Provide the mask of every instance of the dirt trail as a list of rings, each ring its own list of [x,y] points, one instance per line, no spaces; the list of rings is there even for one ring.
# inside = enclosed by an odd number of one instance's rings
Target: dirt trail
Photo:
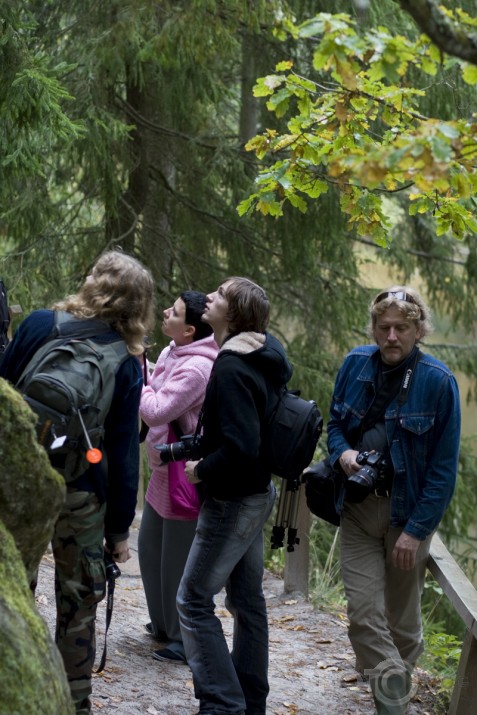
[[[267,573],[264,584],[268,607],[270,631],[270,693],[267,710],[268,715],[371,715],[374,711],[368,685],[357,680],[353,666],[354,658],[347,636],[346,621],[344,615],[331,615],[315,609],[301,596],[284,596],[282,580]],[[113,617],[108,634],[108,654],[105,671],[94,677],[93,694],[93,715],[192,715],[198,711],[198,702],[195,698],[190,670],[187,666],[158,662],[151,657],[152,649],[159,647],[144,629],[148,616],[137,557],[138,516],[131,531],[132,558],[121,566],[122,575],[116,582]],[[46,553],[41,565],[37,593],[37,606],[53,633],[55,614],[53,586],[54,564],[51,554]],[[430,678],[418,670],[419,687],[409,710],[409,715],[434,715],[432,704],[435,696]],[[229,642],[232,630],[232,619],[223,604],[223,593],[217,597],[217,611]],[[101,656],[104,642],[105,605],[103,601],[98,612],[97,637],[97,664]]]

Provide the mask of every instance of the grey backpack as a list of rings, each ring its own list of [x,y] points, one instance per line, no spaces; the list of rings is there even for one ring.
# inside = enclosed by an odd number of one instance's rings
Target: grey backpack
[[[112,330],[111,326],[104,321],[93,319],[83,320],[77,319],[63,311],[56,311],[55,316],[55,328],[48,340],[33,356],[15,385],[37,416],[37,438],[49,455],[53,465],[64,477],[67,483],[74,480],[88,468],[89,464],[101,461],[102,454],[98,448],[104,434],[104,423],[111,405],[115,384],[115,375],[120,365],[129,355],[123,338],[107,343],[98,342],[91,339]]]

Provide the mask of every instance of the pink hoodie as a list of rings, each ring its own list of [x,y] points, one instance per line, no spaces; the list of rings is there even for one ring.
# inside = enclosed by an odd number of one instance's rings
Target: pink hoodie
[[[181,518],[173,513],[169,499],[167,466],[160,466],[160,453],[154,449],[154,445],[167,442],[169,423],[177,419],[183,434],[194,433],[210,373],[218,351],[213,335],[183,346],[177,346],[173,340],[160,354],[149,383],[143,387],[140,405],[140,416],[150,428],[146,440],[148,459],[152,474],[146,494],[146,500],[157,513],[164,518],[173,519]]]

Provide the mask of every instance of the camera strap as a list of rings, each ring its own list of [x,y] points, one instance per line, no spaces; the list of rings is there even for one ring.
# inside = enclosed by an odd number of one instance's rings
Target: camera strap
[[[392,444],[402,406],[404,405],[408,398],[411,385],[417,364],[422,354],[418,347],[411,366],[410,364],[405,370],[401,385],[400,391],[398,396],[397,403],[398,407],[396,417],[390,442]]]
[[[203,425],[204,408],[204,404],[203,402],[199,415],[198,420],[194,434],[194,439],[196,439],[201,436]]]
[[[148,371],[147,350],[144,350],[143,355],[143,379],[144,385],[148,385]],[[139,438],[140,443],[144,442],[146,438],[149,431],[149,427],[141,418]]]
[[[398,402],[398,413],[407,400],[412,381],[415,371],[416,366],[422,354],[419,348],[417,348],[415,356],[411,366],[408,366],[404,373],[404,374],[399,394],[397,402]]]
[[[182,437],[183,433],[181,429],[177,420],[172,420],[169,424],[172,429],[177,440],[178,440]]]
[[[107,594],[106,617],[104,640],[104,646],[101,660],[96,670],[92,671],[95,673],[101,673],[104,669],[106,661],[107,651],[107,635],[112,616],[114,599],[115,581],[116,577],[113,575],[109,575],[107,581]]]

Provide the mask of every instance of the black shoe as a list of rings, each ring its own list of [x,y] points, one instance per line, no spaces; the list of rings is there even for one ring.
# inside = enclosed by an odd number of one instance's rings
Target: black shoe
[[[153,656],[156,660],[178,664],[187,664],[185,658],[168,648],[164,648],[159,650],[153,651]]]
[[[90,715],[92,711],[91,710],[91,703],[89,697],[79,702],[75,702],[75,715]]]
[[[156,634],[154,630],[153,626],[151,622],[145,624],[145,628],[148,634],[155,638],[157,640],[161,642],[166,642],[169,640],[166,633],[164,631],[160,631]]]

